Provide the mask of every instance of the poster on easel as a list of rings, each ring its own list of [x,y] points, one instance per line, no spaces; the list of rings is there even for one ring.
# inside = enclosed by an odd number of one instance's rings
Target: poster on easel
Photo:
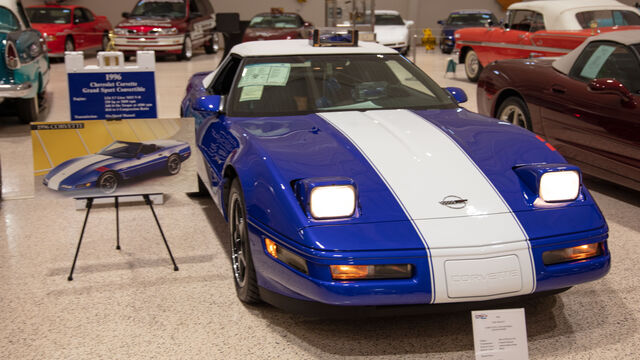
[[[195,165],[191,155],[194,148],[194,118],[175,118],[173,119],[147,119],[99,120],[64,122],[39,122],[31,123],[31,135],[34,161],[35,193],[36,197],[60,198],[97,195],[147,193],[155,192],[166,193],[192,192],[197,190],[197,179]]]

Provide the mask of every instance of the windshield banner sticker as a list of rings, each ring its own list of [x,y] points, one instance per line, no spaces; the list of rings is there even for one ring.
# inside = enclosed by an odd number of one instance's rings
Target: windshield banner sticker
[[[237,87],[254,86],[252,85],[273,86],[285,86],[288,80],[290,73],[291,65],[287,63],[283,64],[259,64],[246,66],[243,72],[242,77]]]

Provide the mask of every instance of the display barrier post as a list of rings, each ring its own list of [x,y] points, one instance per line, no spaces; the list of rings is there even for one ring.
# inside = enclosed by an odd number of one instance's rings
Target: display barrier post
[[[151,51],[137,51],[136,65],[125,65],[123,52],[114,51],[98,52],[97,58],[98,65],[84,65],[84,52],[65,52],[65,65],[68,81],[71,120],[90,120],[148,118],[157,118],[157,104],[155,84],[155,53]]]
[[[173,265],[173,270],[178,271],[179,269],[176,263],[160,223],[153,207],[150,196],[159,195],[158,193],[149,193],[145,194],[110,195],[86,197],[76,197],[75,200],[86,200],[86,209],[87,209],[83,225],[72,265],[68,278],[68,282],[73,280],[73,274],[86,227],[87,221],[93,204],[95,199],[114,198],[114,205],[116,212],[116,230],[117,244],[116,249],[120,251],[119,230],[119,198],[124,197],[142,197],[144,200],[146,205],[148,205],[152,213],[161,235]]]

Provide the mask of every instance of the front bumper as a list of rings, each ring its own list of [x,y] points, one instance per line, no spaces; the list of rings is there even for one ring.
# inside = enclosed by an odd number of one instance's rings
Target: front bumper
[[[178,35],[174,36],[117,36],[115,39],[115,46],[118,51],[126,51],[151,50],[159,52],[177,52],[182,51],[184,40],[184,35]]]
[[[33,86],[31,82],[27,82],[20,84],[0,84],[0,98],[23,98],[28,96],[32,91]]]
[[[535,293],[561,289],[603,277],[610,269],[610,257],[606,243],[607,228],[549,238],[538,241],[523,241],[511,244],[491,245],[481,247],[432,250],[429,256],[426,249],[339,252],[310,249],[273,235],[253,222],[249,223],[251,250],[259,286],[274,293],[295,299],[342,306],[372,306],[462,303],[514,298]],[[413,264],[413,277],[406,279],[340,281],[331,279],[329,264],[342,265]],[[508,258],[519,257],[521,266],[485,273],[473,278],[478,271],[471,266],[467,275],[459,276],[453,280],[463,282],[455,285],[448,274],[445,278],[434,278],[433,267],[442,267],[442,272],[450,271],[447,262],[467,261],[471,264],[477,261]],[[542,263],[542,252],[560,248],[577,246],[595,242],[603,242],[604,255],[584,260],[547,266]],[[264,245],[265,236],[306,260],[309,274],[303,273],[271,257],[266,251]],[[503,280],[502,272],[522,276],[522,289],[514,289],[511,284],[504,285],[499,283],[493,292],[470,296],[464,293],[465,287],[474,285],[469,281],[485,281],[488,286],[495,287],[495,283]],[[457,285],[458,293],[450,292]],[[483,284],[475,284],[476,288],[481,289]]]

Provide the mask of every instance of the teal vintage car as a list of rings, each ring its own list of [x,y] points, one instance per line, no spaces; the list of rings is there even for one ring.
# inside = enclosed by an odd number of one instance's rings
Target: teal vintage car
[[[49,78],[50,66],[45,43],[41,33],[32,28],[20,0],[0,0],[0,102],[7,102],[14,106],[3,106],[3,110],[14,108],[22,122],[27,123],[38,120],[41,104]]]

